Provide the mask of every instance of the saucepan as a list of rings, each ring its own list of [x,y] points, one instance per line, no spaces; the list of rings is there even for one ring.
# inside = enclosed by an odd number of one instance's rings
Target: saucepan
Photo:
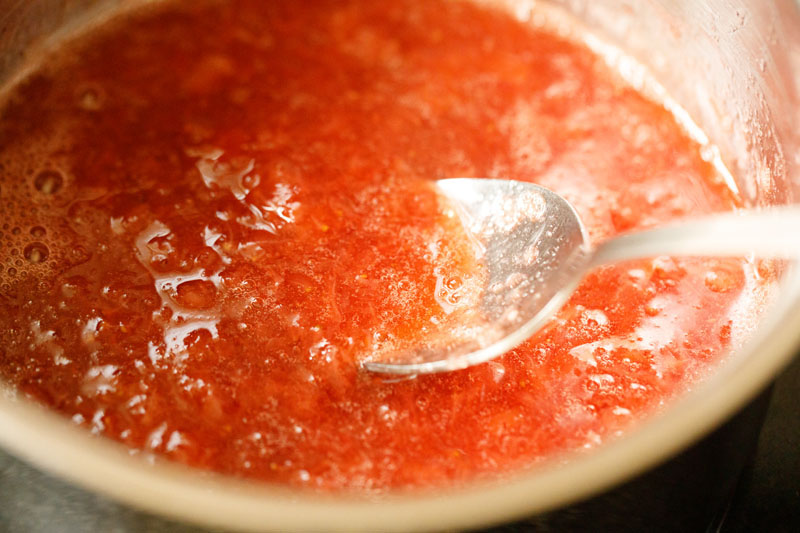
[[[0,393],[0,444],[14,455],[46,471],[140,509],[182,521],[241,530],[417,530],[474,528],[554,511],[605,492],[645,472],[658,472],[658,466],[737,415],[751,434],[758,429],[758,416],[742,410],[763,392],[800,347],[800,273],[789,263],[780,266],[780,280],[766,299],[755,331],[708,379],[621,438],[562,464],[533,469],[505,480],[437,492],[391,494],[370,500],[351,495],[324,495],[257,484],[196,471],[156,459],[152,464],[133,456],[116,444],[88,434],[55,414],[20,397],[7,386]],[[698,140],[710,139],[715,148],[708,156],[725,162],[746,205],[753,207],[793,203],[800,192],[800,11],[794,1],[694,0],[559,0],[479,0],[511,10],[519,18],[534,23],[542,11],[553,9],[577,20],[585,29],[589,44],[608,59],[628,82],[670,105]],[[136,3],[119,0],[0,0],[0,83],[8,82],[62,33],[96,22]],[[658,84],[643,82],[651,75]]]

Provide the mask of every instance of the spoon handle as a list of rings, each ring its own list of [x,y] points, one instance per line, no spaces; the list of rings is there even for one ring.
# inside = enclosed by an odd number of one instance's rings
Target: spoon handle
[[[592,266],[626,260],[663,255],[688,256],[742,256],[751,253],[761,257],[800,258],[800,207],[782,207],[763,210],[744,210],[692,219],[662,227],[620,235],[598,245],[590,261]]]

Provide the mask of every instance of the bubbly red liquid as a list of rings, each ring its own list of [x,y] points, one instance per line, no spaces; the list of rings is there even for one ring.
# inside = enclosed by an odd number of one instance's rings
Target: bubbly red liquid
[[[502,474],[611,439],[704,376],[730,345],[733,310],[747,294],[749,265],[737,260],[657,258],[601,268],[591,274],[548,327],[501,359],[462,371],[393,381],[364,372],[357,363],[372,350],[394,339],[413,337],[466,303],[481,273],[455,222],[448,216],[427,181],[445,177],[482,176],[535,181],[564,195],[577,207],[594,240],[688,215],[730,209],[738,202],[670,113],[626,86],[589,50],[495,10],[465,2],[428,0],[295,2],[236,0],[224,3],[176,2],[150,8],[104,26],[62,48],[9,93],[0,115],[0,240],[0,371],[5,380],[99,435],[197,467],[275,482],[326,489],[376,491],[400,487],[438,486]]]

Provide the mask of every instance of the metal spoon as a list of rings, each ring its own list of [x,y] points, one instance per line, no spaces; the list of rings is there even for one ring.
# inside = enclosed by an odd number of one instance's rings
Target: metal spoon
[[[481,294],[479,308],[464,318],[465,322],[451,332],[438,332],[436,338],[425,338],[411,348],[387,352],[362,364],[369,371],[392,374],[417,374],[457,370],[493,359],[520,344],[544,325],[547,320],[563,306],[588,271],[599,265],[625,260],[663,255],[690,256],[741,256],[753,253],[757,256],[800,258],[800,207],[786,207],[763,210],[744,210],[692,219],[658,228],[625,234],[592,246],[576,211],[563,197],[543,187],[528,183],[506,180],[457,178],[436,181],[439,191],[454,204],[467,231],[483,248],[488,280]]]

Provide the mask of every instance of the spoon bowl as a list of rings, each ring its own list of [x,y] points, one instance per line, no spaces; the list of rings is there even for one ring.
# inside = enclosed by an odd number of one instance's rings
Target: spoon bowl
[[[478,309],[462,316],[464,323],[444,333],[438,331],[435,338],[423,338],[411,348],[394,350],[362,363],[367,370],[387,374],[420,374],[458,370],[493,359],[514,348],[535,333],[564,305],[587,272],[597,266],[618,261],[662,255],[705,256],[743,256],[754,253],[759,256],[797,258],[800,254],[800,207],[786,207],[760,211],[744,210],[692,219],[659,228],[623,234],[592,247],[577,212],[565,198],[546,188],[530,183],[507,180],[472,178],[456,178],[436,181],[437,190],[451,202],[469,236],[479,243],[487,273],[487,281],[480,297]]]

